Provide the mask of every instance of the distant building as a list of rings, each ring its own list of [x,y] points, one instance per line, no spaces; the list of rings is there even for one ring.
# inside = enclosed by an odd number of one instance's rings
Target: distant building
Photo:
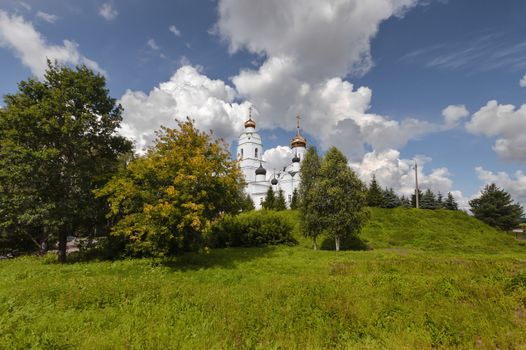
[[[306,151],[307,141],[300,133],[299,118],[298,118],[296,134],[291,141],[291,147],[294,154],[289,165],[281,169],[266,169],[266,162],[262,159],[263,151],[263,146],[261,137],[256,131],[256,122],[252,119],[251,112],[249,118],[245,123],[245,131],[240,135],[237,150],[237,158],[247,183],[245,191],[249,194],[255,205],[256,209],[260,209],[269,187],[272,186],[275,193],[282,189],[288,206],[290,204],[294,189],[298,188],[300,181],[300,165],[303,160]]]

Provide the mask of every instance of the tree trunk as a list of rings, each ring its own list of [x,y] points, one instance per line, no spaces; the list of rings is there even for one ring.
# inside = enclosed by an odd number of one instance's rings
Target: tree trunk
[[[340,238],[341,237],[337,236],[335,238],[335,245],[336,251],[339,251],[340,249]]]
[[[312,244],[313,250],[317,250],[317,244],[316,239],[314,236],[312,239]]]
[[[60,263],[64,263],[66,262],[67,242],[67,232],[64,231],[59,233],[58,242],[59,243],[58,250],[58,259]]]

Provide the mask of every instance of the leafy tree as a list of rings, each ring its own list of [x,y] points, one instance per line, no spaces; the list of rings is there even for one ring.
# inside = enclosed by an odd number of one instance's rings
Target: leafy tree
[[[320,207],[319,213],[321,225],[335,241],[336,250],[340,250],[340,244],[345,238],[356,237],[368,218],[368,213],[365,209],[367,202],[367,188],[359,179],[355,173],[349,168],[347,159],[336,147],[331,147],[325,155],[321,164],[319,182],[316,199],[319,203]]]
[[[386,188],[383,192],[383,196],[384,198],[382,207],[385,208],[394,208],[400,206],[400,199],[396,194],[392,188],[388,189]]]
[[[300,223],[304,236],[312,238],[312,243],[313,249],[317,250],[317,237],[322,233],[322,229],[320,217],[321,213],[321,208],[318,188],[320,179],[320,170],[321,162],[316,149],[313,147],[309,147],[301,164],[301,182],[299,188],[299,195],[300,199],[299,204]]]
[[[411,206],[414,208],[416,208],[416,189],[412,195],[411,193]],[[419,196],[419,207],[422,208],[421,203],[423,197],[423,193],[420,189],[418,190]]]
[[[195,128],[192,120],[180,121],[176,129],[162,127],[153,145],[145,155],[133,160],[101,190],[97,192],[98,197],[106,197],[110,208],[109,216],[115,223],[112,229],[113,234],[128,239],[128,253],[141,256],[148,255],[160,256],[173,255],[183,250],[196,250],[202,247],[205,234],[212,223],[225,214],[238,212],[240,208],[239,203],[244,197],[242,175],[236,162],[231,159],[227,146],[220,140],[213,140],[211,134],[201,132]]]
[[[448,192],[448,195],[443,205],[444,209],[451,210],[458,210],[458,205],[451,192]]]
[[[494,182],[483,189],[480,197],[469,201],[471,208],[471,210],[475,217],[492,226],[498,227],[503,230],[511,230],[519,225],[521,218],[524,214],[523,209],[520,204],[513,202],[510,194],[496,186]]]
[[[435,196],[433,192],[429,189],[427,189],[423,196],[422,196],[420,204],[420,208],[425,209],[429,209],[433,210],[437,208],[437,205]]]
[[[279,190],[274,202],[274,210],[279,211],[286,210],[287,208],[284,193],[282,189],[279,189]]]
[[[272,188],[272,186],[271,185],[267,191],[265,198],[262,203],[262,208],[265,209],[270,210],[274,210],[276,207],[276,197],[274,192]]]
[[[376,179],[375,175],[373,174],[371,182],[369,187],[367,191],[367,205],[371,207],[382,207],[385,205],[385,201],[384,194]]]
[[[297,189],[296,187],[293,191],[291,200],[290,204],[290,208],[291,210],[295,210],[299,208],[300,204],[299,203],[299,194]]]
[[[241,203],[241,211],[245,212],[247,211],[251,211],[255,209],[255,206],[253,201],[250,195],[248,194],[246,194],[242,200]]]
[[[42,81],[31,78],[20,82],[16,93],[4,96],[5,108],[0,115],[0,235],[5,238],[9,237],[32,250],[51,241],[58,241],[59,261],[65,262],[67,235],[92,235],[96,229],[103,230],[106,226],[104,201],[97,200],[92,192],[102,187],[116,170],[119,164],[119,157],[131,151],[131,142],[116,134],[122,119],[122,109],[109,94],[104,77],[83,66],[73,69],[48,62],[48,67]]]

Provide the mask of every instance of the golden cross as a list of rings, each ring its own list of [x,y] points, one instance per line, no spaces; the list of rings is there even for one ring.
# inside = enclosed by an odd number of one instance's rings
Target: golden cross
[[[251,119],[252,113],[252,108],[254,107],[250,106],[249,109],[249,119]]]
[[[301,118],[299,114],[296,116],[297,122],[297,128],[299,131],[300,125],[300,120]]]

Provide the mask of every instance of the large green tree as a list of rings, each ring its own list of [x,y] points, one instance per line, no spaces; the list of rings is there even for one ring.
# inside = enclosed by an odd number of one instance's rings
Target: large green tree
[[[112,234],[124,237],[128,243],[128,250],[130,254],[143,256],[147,255],[160,256],[173,255],[181,251],[200,249],[204,243],[204,236],[212,223],[222,215],[228,213],[236,214],[241,210],[244,196],[242,176],[236,161],[232,161],[227,146],[220,140],[213,140],[211,134],[198,131],[190,119],[179,123],[176,129],[162,127],[153,145],[146,154],[133,160],[101,190],[97,192],[97,196],[106,198],[110,208],[109,216],[115,223],[112,229]]]
[[[376,179],[376,176],[373,174],[369,187],[367,190],[367,205],[371,207],[384,207],[385,203],[385,200],[384,193],[381,188]]]
[[[367,202],[367,191],[366,187],[353,171],[349,168],[347,159],[336,147],[331,147],[325,155],[321,164],[317,189],[318,195],[315,199],[319,201],[320,208],[319,212],[321,225],[333,239],[334,238],[336,250],[340,250],[341,243],[344,239],[357,236],[368,217],[368,213],[365,209]]]
[[[286,210],[287,209],[286,202],[283,190],[281,189],[279,189],[276,197],[274,203],[274,209],[278,211]]]
[[[513,201],[510,194],[496,186],[494,182],[483,189],[480,197],[469,201],[470,209],[474,216],[492,226],[498,227],[503,230],[510,230],[518,226],[524,213],[521,205]]]
[[[443,204],[443,208],[449,210],[458,210],[458,205],[454,197],[451,192],[448,192],[448,195],[446,199]]]
[[[122,109],[109,94],[104,77],[83,66],[73,69],[49,62],[43,80],[30,79],[20,82],[17,92],[4,97],[5,107],[0,114],[0,233],[8,241],[12,239],[28,248],[34,249],[49,239],[58,241],[60,262],[64,262],[66,258],[67,235],[91,234],[96,229],[104,226],[104,202],[96,199],[93,191],[103,186],[116,169],[121,155],[131,150],[131,142],[115,133],[120,126]]]
[[[316,149],[313,146],[309,147],[301,164],[301,182],[299,188],[299,212],[301,228],[305,237],[310,237],[312,241],[312,245],[313,249],[317,250],[317,237],[322,233],[323,229],[321,225],[321,201],[319,197],[320,193],[318,189],[320,178],[320,173],[321,161]]]
[[[266,195],[262,203],[261,204],[262,208],[268,210],[272,210],[276,209],[276,198],[275,193],[273,190],[272,186],[270,186],[267,191]]]
[[[437,203],[435,195],[430,189],[427,189],[423,195],[420,200],[420,208],[433,210],[437,209]]]

